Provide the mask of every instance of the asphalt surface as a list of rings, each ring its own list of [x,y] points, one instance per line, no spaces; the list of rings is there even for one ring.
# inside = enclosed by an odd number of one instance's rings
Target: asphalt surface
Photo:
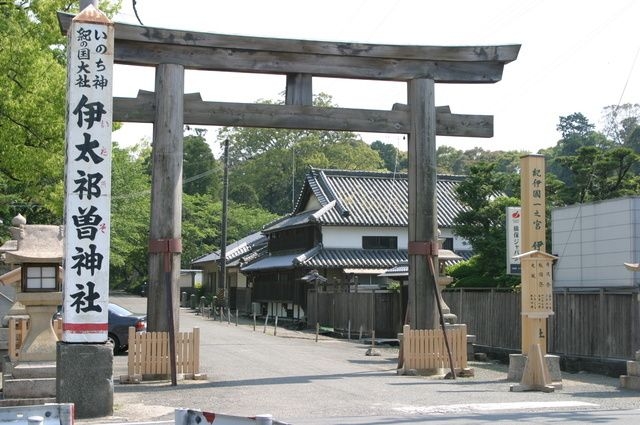
[[[180,331],[189,331],[198,326],[201,332],[200,371],[208,376],[205,381],[180,380],[175,387],[169,381],[143,382],[139,384],[120,384],[119,376],[126,374],[127,355],[117,355],[114,360],[114,413],[112,417],[78,420],[78,424],[115,423],[173,423],[175,408],[187,408],[238,416],[270,414],[277,420],[293,424],[343,424],[440,423],[453,424],[498,422],[507,423],[637,423],[640,413],[640,392],[619,389],[619,379],[590,373],[563,374],[562,388],[553,392],[513,392],[509,389],[515,383],[506,381],[507,365],[490,362],[469,362],[475,373],[474,377],[445,380],[441,377],[403,376],[396,373],[398,347],[376,346],[381,356],[366,356],[368,345],[355,341],[340,340],[322,336],[316,343],[314,333],[278,328],[275,336],[272,321],[266,329],[261,321],[256,327],[247,319],[238,324],[204,318],[189,309],[180,309]],[[138,312],[146,311],[146,297],[112,295],[112,301]]]

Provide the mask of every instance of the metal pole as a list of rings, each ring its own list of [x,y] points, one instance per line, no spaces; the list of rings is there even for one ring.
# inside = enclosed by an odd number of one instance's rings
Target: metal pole
[[[318,285],[318,281],[317,277],[314,281],[315,290],[316,294],[315,301],[316,331],[316,336],[315,341],[318,342],[318,337],[320,324],[319,319],[318,299],[319,297]]]

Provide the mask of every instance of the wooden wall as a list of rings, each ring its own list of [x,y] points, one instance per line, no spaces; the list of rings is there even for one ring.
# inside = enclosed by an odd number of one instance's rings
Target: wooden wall
[[[375,293],[370,293],[321,292],[317,294],[311,290],[308,294],[307,311],[307,325],[314,328],[316,321],[316,295],[318,295],[318,317],[321,326],[332,328],[338,333],[346,335],[349,328],[349,321],[351,321],[351,328],[352,336],[359,334],[361,328],[365,336],[370,336],[373,322],[377,338],[396,338],[399,331],[402,327],[400,296],[397,292],[380,291]]]

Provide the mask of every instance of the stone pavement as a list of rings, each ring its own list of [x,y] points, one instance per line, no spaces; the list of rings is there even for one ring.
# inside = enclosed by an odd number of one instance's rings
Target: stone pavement
[[[279,328],[275,337],[273,323],[265,330],[261,322],[255,328],[247,319],[238,324],[216,321],[202,317],[187,309],[180,309],[180,327],[183,332],[198,326],[201,333],[201,372],[206,373],[209,379],[202,381],[181,380],[173,388],[169,381],[119,384],[119,376],[126,371],[127,355],[116,356],[114,362],[114,413],[112,417],[77,420],[79,424],[150,422],[173,422],[175,408],[189,408],[240,416],[270,414],[278,420],[295,424],[374,423],[437,423],[455,415],[472,415],[482,417],[495,412],[509,412],[545,415],[553,414],[576,418],[583,414],[597,415],[601,412],[622,412],[626,414],[640,407],[640,393],[619,388],[619,379],[589,373],[563,374],[562,389],[551,393],[533,392],[509,392],[512,382],[507,382],[507,365],[491,362],[469,362],[475,373],[474,377],[445,380],[440,377],[404,376],[396,374],[398,347],[378,347],[381,357],[365,356],[368,346],[357,341],[340,340],[322,336],[317,343],[313,333]],[[144,311],[134,305],[147,301],[138,297],[113,297],[112,301],[119,303],[137,312]]]

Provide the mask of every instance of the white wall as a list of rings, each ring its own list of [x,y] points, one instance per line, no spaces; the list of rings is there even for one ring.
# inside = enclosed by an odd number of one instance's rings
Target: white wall
[[[362,236],[398,236],[398,249],[407,249],[408,243],[408,235],[407,228],[403,227],[352,227],[330,226],[322,226],[323,240],[323,246],[326,248],[353,248],[362,249]]]
[[[406,227],[356,227],[322,226],[323,238],[323,244],[325,248],[362,248],[362,236],[398,236],[398,249],[408,249],[408,231]],[[453,235],[452,229],[441,229],[440,238],[453,238],[453,250],[472,250],[471,245],[464,239]]]
[[[554,267],[554,286],[558,288],[577,287],[591,288],[610,287],[627,287],[635,285],[640,281],[640,275],[625,269],[623,262],[635,263],[640,261],[639,252],[640,245],[636,229],[640,221],[640,198],[628,197],[572,206],[552,210],[552,253],[559,257]]]

